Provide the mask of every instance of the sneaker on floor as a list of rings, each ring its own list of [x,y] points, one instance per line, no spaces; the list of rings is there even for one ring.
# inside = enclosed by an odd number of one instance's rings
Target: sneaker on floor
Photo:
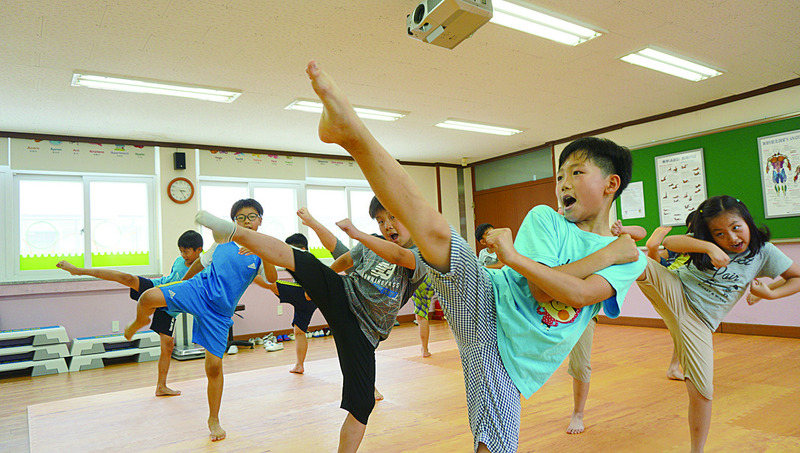
[[[279,343],[274,343],[270,341],[264,343],[264,347],[265,351],[269,352],[273,352],[285,349],[283,345]]]
[[[271,342],[275,343],[276,341],[276,339],[273,333],[270,333],[261,338],[263,343],[269,342]]]
[[[287,339],[287,341],[294,341],[295,339],[295,334],[293,333],[286,335]]]
[[[394,321],[394,326],[399,326],[400,324],[401,323],[397,320]]]
[[[331,330],[328,328],[327,328],[323,330],[325,336],[328,336],[332,335]]]
[[[313,336],[313,332],[309,331],[308,330],[305,334],[306,338],[312,338]]]
[[[413,323],[416,325],[418,325],[418,321],[416,320],[417,319],[413,320]]]
[[[231,345],[226,354],[233,355],[238,353],[238,347],[235,345]]]

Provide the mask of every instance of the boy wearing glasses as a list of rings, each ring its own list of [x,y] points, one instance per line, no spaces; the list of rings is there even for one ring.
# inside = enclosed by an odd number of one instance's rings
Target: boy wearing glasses
[[[226,349],[229,331],[235,308],[243,293],[258,275],[271,283],[277,280],[277,271],[273,265],[264,262],[256,255],[239,253],[240,247],[232,242],[221,244],[214,243],[209,250],[193,263],[181,281],[150,289],[144,292],[138,302],[136,319],[125,328],[125,337],[130,339],[134,333],[146,325],[156,308],[166,306],[168,310],[192,314],[195,318],[193,341],[206,348],[205,369],[208,381],[209,425],[211,441],[223,440],[226,435],[219,422],[219,411],[223,388],[222,357]],[[255,199],[242,199],[233,204],[231,211],[231,217],[239,228],[256,231],[260,227],[263,207]]]

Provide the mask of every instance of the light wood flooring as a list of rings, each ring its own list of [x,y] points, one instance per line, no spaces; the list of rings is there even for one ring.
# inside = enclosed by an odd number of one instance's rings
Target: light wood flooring
[[[172,362],[169,384],[184,393],[174,398],[154,398],[156,362],[114,364],[102,369],[33,378],[24,376],[0,378],[0,452],[101,451],[232,451],[255,452],[334,451],[345,412],[339,409],[341,379],[331,337],[311,339],[305,376],[287,373],[294,360],[294,343],[289,342],[283,351],[267,353],[261,347],[224,358],[225,386],[220,419],[229,436],[223,442],[209,442],[205,423],[207,415],[203,361]],[[579,435],[565,435],[572,407],[572,384],[563,364],[543,388],[524,403],[519,451],[562,452],[688,452],[687,399],[684,383],[666,380],[664,373],[672,349],[667,330],[599,324],[595,336],[592,385],[585,416],[587,431]],[[471,446],[460,360],[446,323],[431,322],[431,358],[420,358],[416,325],[409,323],[398,326],[377,351],[377,386],[387,398],[376,405],[360,451],[369,452],[470,452]],[[715,337],[716,387],[713,418],[706,452],[800,452],[800,340],[795,339],[719,334]]]

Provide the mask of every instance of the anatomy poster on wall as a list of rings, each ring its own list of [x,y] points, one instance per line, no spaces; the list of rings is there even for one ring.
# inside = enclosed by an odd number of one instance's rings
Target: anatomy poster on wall
[[[659,204],[660,225],[665,226],[685,225],[686,216],[696,208],[706,197],[705,174],[703,160],[703,148],[656,157],[655,163]]]
[[[761,165],[760,169],[766,218],[785,217],[800,215],[800,181],[798,181],[800,174],[800,130],[799,130],[758,138],[759,153]]]

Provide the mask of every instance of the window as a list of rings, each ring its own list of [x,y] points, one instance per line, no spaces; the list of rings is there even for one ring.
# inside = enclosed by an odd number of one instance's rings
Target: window
[[[485,163],[479,163],[474,166],[475,176],[475,190],[478,191],[548,178],[553,177],[552,151],[549,147],[522,154]]]
[[[216,216],[229,220],[231,208],[236,201],[246,198],[253,198],[261,204],[264,211],[259,231],[282,240],[299,231],[299,220],[296,214],[298,207],[298,193],[301,185],[295,184],[285,184],[262,182],[228,182],[206,181],[200,183],[201,209],[205,210]],[[204,227],[201,232],[203,236],[205,250],[214,242],[210,230]]]
[[[126,270],[133,273],[152,273],[158,271],[154,252],[156,241],[151,233],[154,229],[153,177],[134,177],[66,176],[21,174],[15,176],[18,219],[14,226],[14,275],[18,278],[49,278],[64,275],[55,266],[60,260],[66,260],[79,267],[133,267]]]
[[[369,217],[368,209],[373,193],[367,188],[331,187],[314,186],[306,188],[307,206],[312,215],[335,235],[345,245],[351,248],[356,244],[343,231],[336,226],[336,222],[348,217],[358,229],[366,233],[378,233],[377,223]],[[309,250],[319,258],[332,258],[331,254],[323,247],[320,241],[313,232],[309,232]]]

